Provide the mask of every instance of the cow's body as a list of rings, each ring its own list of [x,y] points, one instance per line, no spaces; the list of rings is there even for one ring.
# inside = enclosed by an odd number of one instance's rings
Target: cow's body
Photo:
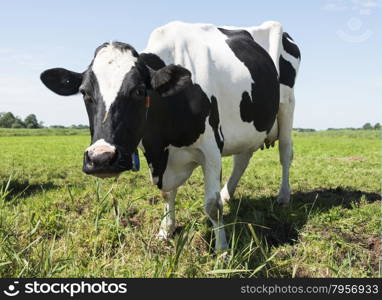
[[[167,165],[162,175],[153,171],[154,184],[160,182],[160,189],[171,194],[166,195],[173,201],[176,188],[186,181],[196,166],[202,165],[206,176],[218,177],[221,167],[221,156],[234,155],[234,170],[230,179],[221,192],[222,201],[228,200],[232,195],[240,178],[244,171],[253,152],[266,145],[273,144],[276,139],[280,138],[280,158],[283,165],[283,181],[279,197],[280,202],[285,203],[289,202],[289,191],[288,174],[292,151],[291,135],[294,105],[293,87],[300,60],[300,56],[289,36],[283,33],[281,25],[276,22],[267,22],[258,27],[241,28],[235,27],[219,27],[207,24],[189,24],[178,22],[173,22],[154,31],[144,52],[157,54],[167,64],[179,64],[191,71],[193,82],[199,85],[218,112],[218,130],[210,125],[211,114],[205,120],[205,130],[194,144],[183,147],[169,146]],[[274,66],[265,66],[266,70],[259,74],[251,74],[250,67],[240,60],[227,42],[231,35],[240,34],[239,30],[248,32],[257,44],[263,48],[269,56],[264,55],[258,48],[254,56],[261,56],[261,64],[268,64],[272,60]],[[263,83],[260,101],[266,102],[254,107],[243,105],[243,92],[251,94],[252,84],[258,80],[256,76],[267,76],[271,78]],[[272,67],[275,67],[280,77],[280,93],[272,83]],[[206,205],[214,199],[218,182],[210,190],[206,186]],[[245,119],[245,113],[252,109],[256,111],[254,118],[250,116]],[[161,234],[166,235],[175,228],[164,227]],[[274,104],[270,108],[265,105],[273,100]],[[252,102],[259,101],[254,94]],[[165,225],[174,223],[166,220]],[[294,52],[286,48],[293,47]],[[211,175],[208,169],[214,170]],[[258,123],[256,117],[261,119]],[[209,179],[205,178],[207,185]],[[193,129],[193,124],[188,125]],[[278,118],[274,117],[278,112]]]
[[[289,181],[289,168],[292,157],[292,145],[291,136],[294,106],[293,88],[300,61],[300,51],[278,22],[267,22],[258,27],[239,28],[235,27],[219,27],[208,24],[190,24],[179,22],[173,22],[152,31],[147,48],[139,55],[130,45],[119,43],[105,44],[98,48],[89,69],[82,74],[60,69],[47,70],[41,78],[49,88],[61,95],[73,94],[75,90],[80,90],[84,95],[89,116],[93,144],[85,151],[84,170],[90,174],[115,174],[132,167],[126,156],[134,151],[138,141],[150,167],[152,180],[162,191],[166,202],[165,213],[159,236],[166,238],[175,230],[175,198],[177,188],[187,180],[197,166],[202,166],[205,186],[205,210],[213,224],[216,237],[216,249],[228,248],[222,221],[222,204],[231,197],[254,151],[273,144],[278,139],[283,175],[278,201],[285,204],[289,201],[290,194]],[[234,155],[234,169],[226,185],[221,189],[221,156]],[[143,113],[141,85],[152,99],[144,118]]]

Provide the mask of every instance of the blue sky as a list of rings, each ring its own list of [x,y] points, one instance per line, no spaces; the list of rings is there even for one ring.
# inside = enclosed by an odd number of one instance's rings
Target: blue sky
[[[22,117],[34,112],[46,125],[87,123],[87,116],[80,96],[60,97],[47,90],[39,81],[39,74],[47,68],[63,67],[76,71],[83,71],[90,62],[96,47],[105,41],[118,40],[132,44],[138,51],[145,48],[150,32],[155,28],[174,20],[210,23],[221,25],[252,26],[258,25],[267,20],[278,20],[299,45],[302,53],[302,64],[296,86],[296,107],[294,127],[317,128],[361,126],[366,122],[380,122],[382,81],[381,46],[381,24],[382,0],[327,0],[305,1],[298,0],[238,1],[101,1],[44,1],[40,0],[28,1],[13,0],[2,2],[0,16],[0,111],[10,111]]]

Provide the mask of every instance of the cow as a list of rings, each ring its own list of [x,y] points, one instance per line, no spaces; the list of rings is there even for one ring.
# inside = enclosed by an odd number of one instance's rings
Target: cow
[[[190,176],[196,167],[202,166],[204,178],[204,209],[213,226],[216,251],[228,249],[222,214],[223,204],[233,196],[238,183],[255,151],[279,142],[279,155],[282,168],[281,186],[277,199],[280,204],[286,205],[290,198],[289,171],[293,153],[291,135],[295,102],[294,86],[301,58],[299,48],[278,22],[268,21],[257,27],[247,27],[217,26],[209,24],[190,24],[176,21],[155,29],[151,34],[146,49],[139,53],[129,44],[118,42],[105,43],[98,47],[88,68],[80,73],[61,68],[48,69],[41,74],[41,80],[51,91],[64,96],[82,93],[88,116],[92,143],[84,152],[83,169],[85,173],[103,178],[116,176],[124,171],[137,169],[137,148],[141,149],[148,163],[152,183],[160,189],[165,203],[164,216],[160,226],[158,237],[165,239],[170,238],[175,229],[175,201],[177,190]],[[233,156],[233,170],[227,183],[221,188],[222,156]]]

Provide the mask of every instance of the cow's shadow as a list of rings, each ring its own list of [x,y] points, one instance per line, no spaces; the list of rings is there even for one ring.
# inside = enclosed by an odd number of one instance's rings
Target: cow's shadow
[[[52,182],[36,183],[31,183],[27,180],[23,180],[11,179],[12,180],[0,182],[0,187],[4,196],[4,201],[11,201],[15,199],[21,199],[29,197],[35,194],[54,189],[58,189],[58,186]]]
[[[334,207],[339,206],[350,209],[359,203],[363,197],[365,201],[370,203],[381,199],[380,194],[366,192],[349,188],[339,187],[332,189],[319,189],[301,192],[296,192],[291,195],[291,201],[288,207],[283,207],[278,204],[275,196],[267,197],[254,198],[250,196],[244,195],[239,198],[233,198],[227,204],[229,208],[224,216],[224,220],[226,227],[227,236],[232,246],[232,239],[238,237],[237,248],[246,248],[249,238],[245,238],[240,242],[240,236],[245,231],[247,235],[251,234],[248,228],[248,224],[252,224],[252,227],[260,239],[269,247],[274,246],[276,247],[283,244],[292,244],[297,241],[299,230],[307,223],[308,219],[317,214],[323,213]],[[209,245],[213,245],[214,237],[211,226],[204,236]]]

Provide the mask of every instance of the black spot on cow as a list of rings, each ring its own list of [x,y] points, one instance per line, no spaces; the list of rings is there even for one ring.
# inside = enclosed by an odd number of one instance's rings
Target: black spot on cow
[[[242,95],[242,100],[240,103],[240,109],[241,119],[245,122],[250,122],[254,119],[253,106],[252,108],[253,104],[251,98],[248,92],[246,90]]]
[[[148,162],[153,168],[153,176],[159,177],[157,187],[162,188],[162,179],[167,165],[168,155],[167,147],[170,145],[177,147],[189,146],[197,141],[197,140],[205,131],[206,118],[210,115],[211,104],[207,96],[198,84],[192,84],[173,96],[162,97],[155,91],[151,91],[151,105],[148,111],[146,126],[142,141],[143,146],[145,150],[145,156]],[[153,54],[144,54],[142,58],[141,53],[140,58],[149,67],[153,69],[159,69],[166,64],[157,56]]]
[[[298,59],[299,59],[301,58],[301,54],[299,49],[297,45],[296,44],[289,41],[290,40],[294,41],[293,40],[289,35],[288,33],[284,32],[282,38],[282,42],[284,50],[289,54],[293,56]]]
[[[162,151],[153,151],[152,146],[154,145],[147,144],[147,138],[143,143],[145,150],[144,154],[146,159],[147,163],[152,166],[152,178],[157,177],[158,179],[157,185],[159,189],[161,189],[163,184],[163,175],[165,171],[167,164],[169,153],[168,149],[165,149],[158,140],[158,146],[160,147],[157,149]]]
[[[212,128],[214,132],[215,139],[220,152],[222,152],[224,144],[224,138],[222,134],[220,123],[217,100],[215,96],[211,96],[211,106],[209,118],[209,123]]]
[[[295,70],[290,62],[286,60],[280,55],[279,61],[280,77],[279,79],[280,83],[288,86],[292,88],[294,87],[296,75],[296,70]]]
[[[230,30],[219,28],[218,29],[229,38],[225,41],[236,56],[248,69],[251,75],[253,82],[251,90],[251,97],[247,91],[242,92],[242,100],[240,104],[240,109],[241,117],[244,122],[253,122],[256,130],[269,132],[275,121],[279,106],[279,84],[277,71],[271,58],[267,52],[258,44],[254,40],[248,31],[242,30]]]

